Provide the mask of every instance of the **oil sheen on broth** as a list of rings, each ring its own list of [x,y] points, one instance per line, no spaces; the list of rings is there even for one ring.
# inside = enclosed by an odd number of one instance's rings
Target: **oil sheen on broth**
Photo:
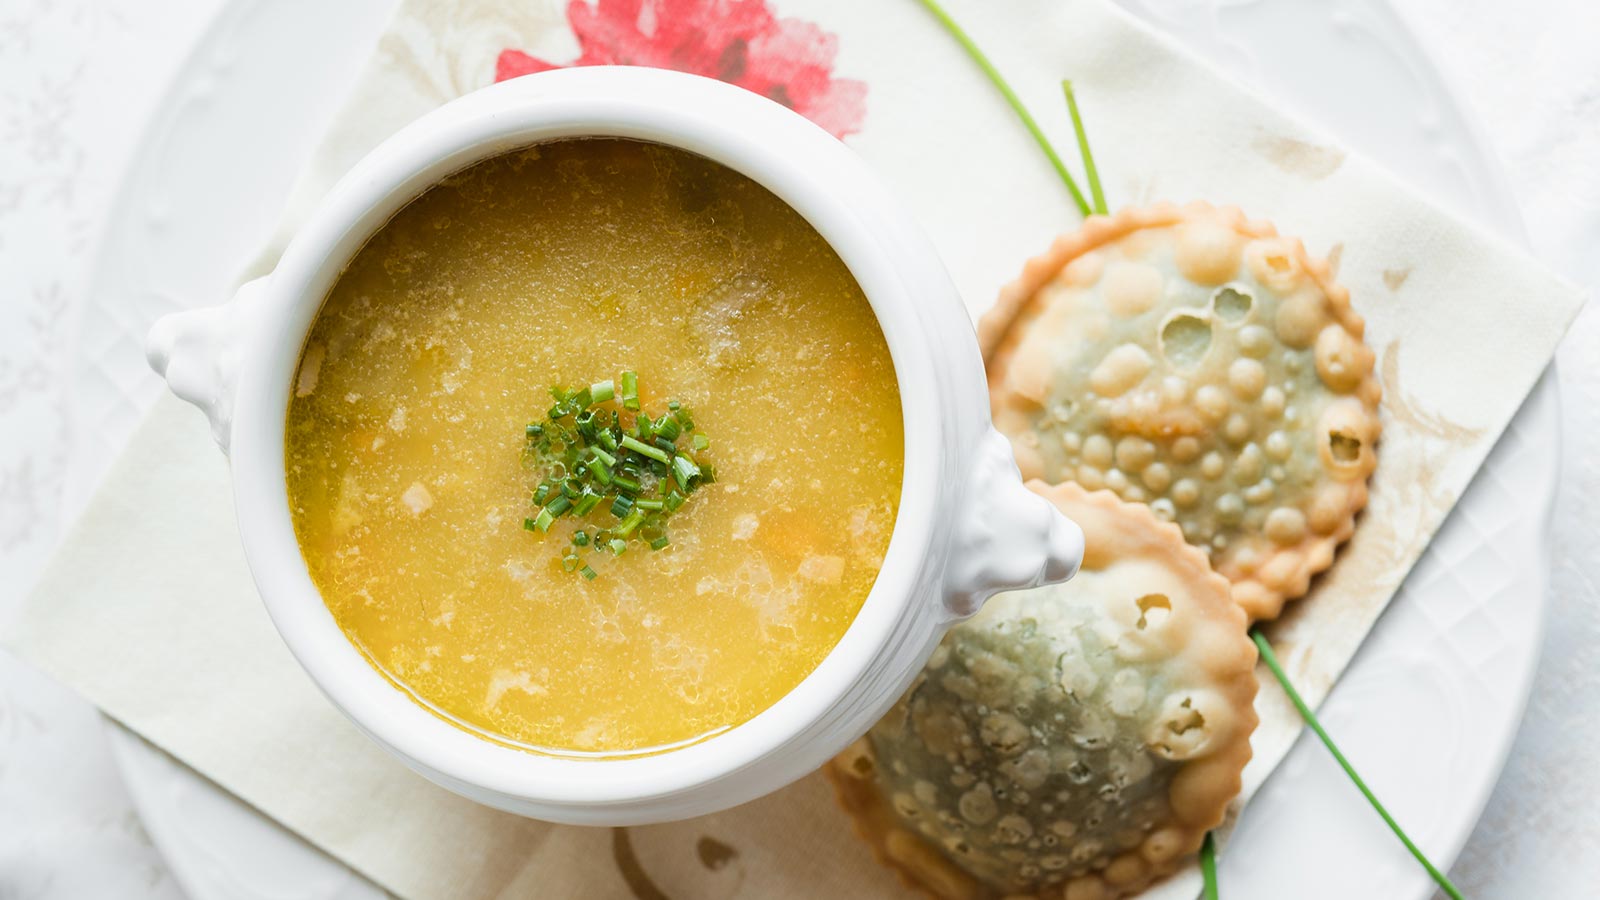
[[[904,452],[899,397],[887,347],[863,293],[831,248],[796,212],[750,179],[683,151],[633,141],[592,139],[545,144],[480,163],[446,180],[406,206],[364,246],[331,290],[307,340],[287,416],[287,485],[296,533],[312,578],[345,634],[382,673],[438,715],[505,743],[556,753],[639,753],[701,738],[751,719],[799,683],[839,641],[874,582],[896,517]],[[692,410],[718,474],[671,517],[669,547],[589,555],[599,577],[589,582],[559,565],[575,527],[615,524],[603,505],[579,523],[563,518],[545,536],[523,529],[538,476],[524,456],[524,425],[544,417],[552,386],[581,386],[635,369],[646,411],[677,399]]]

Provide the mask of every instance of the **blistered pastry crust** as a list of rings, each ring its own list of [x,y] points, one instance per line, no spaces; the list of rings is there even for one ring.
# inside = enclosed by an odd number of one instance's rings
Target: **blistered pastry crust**
[[[1306,593],[1311,577],[1328,567],[1367,499],[1367,481],[1376,463],[1379,391],[1371,351],[1363,342],[1364,323],[1325,261],[1311,258],[1297,239],[1280,237],[1270,223],[1248,220],[1239,209],[1163,204],[1092,217],[1027,265],[978,324],[997,427],[1011,439],[1024,476],[1109,488],[1127,500],[1151,503],[1160,516],[1180,523],[1189,541],[1209,553],[1213,567],[1233,583],[1235,598],[1255,621],[1274,618],[1286,601]]]
[[[1102,900],[1130,895],[1176,869],[1224,815],[1250,756],[1249,737],[1255,727],[1255,650],[1226,580],[1212,572],[1203,554],[1185,542],[1177,528],[1105,491],[1090,493],[1073,484],[1049,485],[1029,483],[1083,527],[1088,543],[1082,571],[1070,584],[998,596],[978,616],[953,628],[907,694],[871,732],[831,762],[827,772],[858,833],[908,885],[941,900],[1023,896]],[[1009,700],[1027,704],[1025,716]]]

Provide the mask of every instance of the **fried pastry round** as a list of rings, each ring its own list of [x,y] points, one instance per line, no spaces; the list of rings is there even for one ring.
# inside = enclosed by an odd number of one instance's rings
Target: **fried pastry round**
[[[1173,870],[1224,817],[1226,805],[1239,791],[1255,724],[1255,653],[1243,611],[1231,600],[1229,586],[1171,524],[1157,520],[1146,507],[1068,483],[1054,486],[1029,484],[1082,526],[1088,541],[1083,566],[1073,582],[993,597],[975,617],[952,628],[913,684],[888,715],[828,767],[840,800],[881,861],[897,869],[909,883],[942,900],[1019,895],[1094,900],[1125,896]]]
[[[1279,236],[1269,223],[1249,221],[1239,210],[1199,205],[1161,205],[1092,218],[1029,264],[980,323],[995,423],[1010,439],[1024,476],[1110,489],[1126,500],[1144,502],[1208,554],[1214,568],[1233,583],[1235,597],[1253,620],[1273,619],[1286,601],[1306,593],[1311,577],[1329,566],[1365,503],[1380,425],[1373,353],[1363,341],[1364,324],[1325,262],[1310,258],[1299,240]]]

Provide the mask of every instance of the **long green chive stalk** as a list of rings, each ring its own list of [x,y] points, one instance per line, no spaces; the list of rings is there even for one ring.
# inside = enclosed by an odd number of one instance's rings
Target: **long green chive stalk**
[[[1318,737],[1345,773],[1411,854],[1424,868],[1443,892],[1453,900],[1463,900],[1462,895],[1445,874],[1435,867],[1410,838],[1365,783],[1335,744],[1310,708],[1293,686],[1264,635],[1257,629],[1252,629],[1251,635],[1258,648],[1260,655],[1308,726]]]
[[[543,421],[526,425],[526,456],[541,478],[530,497],[538,513],[524,520],[524,529],[545,534],[566,515],[583,521],[597,510],[603,522],[607,514],[616,523],[591,531],[575,529],[560,565],[592,581],[598,574],[583,558],[589,551],[608,550],[615,556],[623,555],[633,537],[657,551],[669,545],[665,521],[703,484],[715,480],[713,466],[690,455],[706,451],[711,441],[697,430],[689,410],[676,401],[669,401],[667,411],[655,419],[640,410],[637,373],[625,371],[617,381],[604,380],[579,390],[551,389],[554,402]]]
[[[1203,878],[1203,900],[1219,900],[1219,892],[1216,865],[1216,848],[1213,833],[1208,832],[1204,838],[1200,853],[1200,862]]]
[[[1087,135],[1079,110],[1071,81],[1063,79],[1062,86],[1076,138],[1091,193],[1094,212],[1104,215],[1109,212],[1096,166],[1091,152]]]
[[[1081,214],[1087,217],[1093,211],[1077,183],[1026,107],[996,68],[971,38],[935,0],[918,0],[933,15],[983,72],[1000,92],[1045,154],[1067,188]]]

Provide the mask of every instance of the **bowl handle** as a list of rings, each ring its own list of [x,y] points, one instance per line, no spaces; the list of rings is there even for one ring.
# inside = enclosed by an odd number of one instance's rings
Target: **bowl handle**
[[[149,331],[146,341],[146,355],[149,365],[164,378],[175,395],[199,408],[209,420],[213,437],[225,454],[228,450],[238,377],[251,324],[268,280],[264,277],[243,284],[228,303],[169,314],[159,319]]]
[[[1084,553],[1084,537],[1080,527],[1042,497],[1024,487],[1007,439],[991,427],[979,444],[976,465],[965,487],[957,515],[957,524],[949,546],[944,578],[944,607],[951,620],[971,616],[995,593],[1065,581],[1077,573]]]

